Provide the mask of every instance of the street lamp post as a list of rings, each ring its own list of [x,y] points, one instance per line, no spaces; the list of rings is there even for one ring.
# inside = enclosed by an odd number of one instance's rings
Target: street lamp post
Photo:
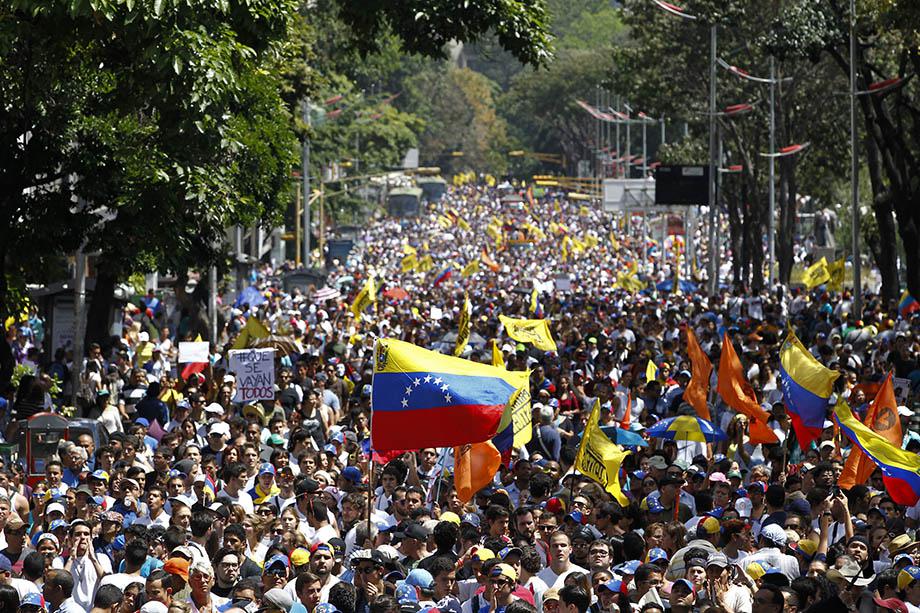
[[[775,158],[771,156],[769,160],[769,203],[768,258],[768,282],[771,292],[775,282],[775,274],[774,270],[775,264]],[[771,54],[770,61],[770,111],[769,142],[770,152],[775,153],[775,89],[776,83],[774,58]]]
[[[310,151],[309,128],[311,127],[310,106],[309,99],[305,99],[302,106],[302,120],[308,126],[308,131],[304,134],[302,146],[302,171],[303,215],[303,243],[302,247],[303,251],[302,258],[304,267],[307,268],[310,266],[311,239],[310,234],[311,230],[310,217]]]
[[[717,153],[716,130],[716,98],[717,92],[716,69],[717,27],[714,23],[710,29],[710,67],[709,136],[710,140],[709,181],[709,248],[710,252],[709,263],[710,296],[714,296],[718,292],[719,256],[718,250],[717,231],[718,214],[717,209],[717,193],[716,174],[718,167],[716,157]]]

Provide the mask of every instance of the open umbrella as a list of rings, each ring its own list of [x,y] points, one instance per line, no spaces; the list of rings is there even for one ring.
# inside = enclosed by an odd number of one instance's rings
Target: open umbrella
[[[601,431],[613,442],[620,445],[630,447],[648,446],[647,442],[640,434],[612,425],[600,427]]]
[[[695,416],[684,415],[675,417],[663,419],[652,426],[645,432],[652,437],[674,440],[682,440],[700,442],[714,442],[728,439],[726,433],[707,420]]]
[[[287,337],[276,335],[272,335],[258,340],[252,347],[255,348],[273,348],[279,356],[284,356],[297,355],[303,352],[294,339]]]
[[[393,300],[399,301],[404,300],[409,298],[409,295],[407,291],[400,287],[394,287],[389,289],[384,292],[384,296]]]
[[[314,292],[313,296],[315,303],[321,303],[331,299],[335,299],[340,298],[341,294],[339,290],[327,286]]]

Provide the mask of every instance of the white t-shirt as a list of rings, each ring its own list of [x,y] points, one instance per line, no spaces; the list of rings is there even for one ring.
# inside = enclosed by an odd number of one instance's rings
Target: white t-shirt
[[[572,564],[569,569],[562,573],[557,575],[550,566],[548,566],[538,573],[537,577],[543,581],[551,588],[556,588],[558,589],[562,587],[565,579],[570,573],[579,572],[589,574],[589,571],[577,565]]]
[[[231,496],[226,489],[217,494],[216,501],[226,500],[232,505],[236,505],[242,507],[244,511],[247,515],[252,515],[254,512],[254,504],[250,495],[245,491],[240,489],[236,497]]]
[[[135,524],[149,527],[156,526],[160,526],[164,528],[169,528],[171,517],[164,509],[157,518],[153,519],[148,516],[139,517],[135,520]]]
[[[135,575],[126,573],[115,573],[104,576],[99,582],[99,586],[111,584],[114,585],[123,591],[132,583],[137,583],[144,585],[146,580],[139,575]]]

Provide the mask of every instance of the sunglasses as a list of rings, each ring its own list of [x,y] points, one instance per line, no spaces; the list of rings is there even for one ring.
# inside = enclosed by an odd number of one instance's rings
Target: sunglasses
[[[356,573],[361,573],[359,574],[367,575],[371,574],[377,570],[377,568],[375,567],[360,567],[356,568]]]
[[[263,574],[275,577],[286,577],[288,573],[284,570],[271,570]]]

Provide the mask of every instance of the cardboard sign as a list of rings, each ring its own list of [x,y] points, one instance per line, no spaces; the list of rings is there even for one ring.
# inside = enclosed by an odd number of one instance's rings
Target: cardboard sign
[[[261,349],[233,350],[229,351],[229,366],[228,371],[236,375],[236,392],[233,401],[246,403],[274,399],[275,372],[274,367],[274,349]]]

